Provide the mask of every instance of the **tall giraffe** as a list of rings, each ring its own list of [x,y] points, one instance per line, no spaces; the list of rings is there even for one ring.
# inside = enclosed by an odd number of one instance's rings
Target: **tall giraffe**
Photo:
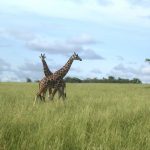
[[[47,77],[53,74],[49,69],[49,68],[45,60],[46,57],[45,54],[41,54],[40,56],[43,66],[44,73],[46,77]],[[64,93],[66,85],[64,80],[62,79],[60,82],[60,86],[58,90],[59,99],[61,97],[63,97],[63,100],[66,96],[66,95],[65,91]],[[49,87],[48,89],[49,91],[49,97],[48,95],[49,99],[52,93],[52,88]],[[43,100],[45,100],[45,97],[46,91],[42,93]],[[39,82],[39,89],[41,86],[41,82]]]
[[[48,77],[48,76],[53,74],[49,69],[47,64],[45,60],[46,57],[45,54],[42,54],[38,57],[40,57],[43,65],[43,68],[45,76]]]
[[[53,98],[54,97],[56,92],[60,86],[60,81],[63,79],[70,69],[71,66],[74,60],[77,60],[82,61],[82,59],[77,55],[79,54],[74,53],[69,59],[65,65],[60,69],[51,75],[47,77],[44,77],[41,81],[41,85],[42,85],[39,90],[39,91],[36,96],[34,104],[35,104],[36,101],[39,96],[42,101],[42,98],[41,94],[50,87],[54,87],[54,90],[52,94],[52,100]]]

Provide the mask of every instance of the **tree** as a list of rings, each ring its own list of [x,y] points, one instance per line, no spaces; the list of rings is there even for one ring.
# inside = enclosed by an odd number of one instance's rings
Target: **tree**
[[[133,83],[137,83],[138,84],[142,83],[139,79],[135,78],[130,81]]]
[[[26,82],[29,83],[33,81],[29,78],[26,78]]]
[[[120,77],[117,79],[113,76],[108,76],[108,78],[104,78],[104,77],[101,79],[95,78],[91,78],[81,79],[74,77],[67,77],[65,78],[65,82],[72,83],[133,83],[138,84],[142,83],[138,78],[134,78],[130,80],[131,79],[127,79],[121,78]]]
[[[74,77],[66,77],[65,80],[66,82],[73,83],[81,83],[83,81],[81,79]]]
[[[114,80],[116,79],[112,76],[110,76],[109,75],[108,80]]]
[[[146,62],[150,62],[150,59],[148,58],[145,59]]]

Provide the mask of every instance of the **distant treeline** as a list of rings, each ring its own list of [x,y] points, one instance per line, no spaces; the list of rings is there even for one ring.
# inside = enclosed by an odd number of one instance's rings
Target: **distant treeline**
[[[134,83],[138,84],[143,83],[137,78],[130,79],[118,78],[116,79],[115,77],[111,76],[107,77],[109,78],[101,78],[103,79],[93,78],[81,79],[74,77],[66,77],[65,80],[66,82],[71,83]]]
[[[100,79],[96,78],[92,78],[80,79],[76,77],[67,77],[63,80],[65,80],[65,82],[70,83],[132,83],[139,84],[143,83],[137,78],[129,79],[120,78],[120,77],[116,79],[115,77],[111,76],[107,77],[109,78],[104,78]],[[29,78],[27,78],[26,80],[27,82],[31,82],[33,81]],[[39,81],[34,81],[37,82]]]

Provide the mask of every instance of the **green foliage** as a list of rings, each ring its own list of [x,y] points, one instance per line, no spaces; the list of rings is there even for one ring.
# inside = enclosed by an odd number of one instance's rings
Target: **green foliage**
[[[58,100],[56,95],[53,103],[47,99],[46,103],[38,102],[33,108],[33,103],[35,94],[38,89],[38,83],[31,84],[21,83],[1,83],[0,86],[0,149],[5,150],[72,150],[146,150],[150,149],[150,108],[149,110],[150,103],[149,99],[150,95],[150,85],[134,84],[67,84],[67,98],[65,102]]]
[[[71,83],[81,83],[83,81],[81,79],[74,77],[66,77],[65,80],[66,82]]]
[[[148,58],[146,58],[145,61],[150,62],[150,59]]]
[[[28,82],[28,83],[33,81],[29,78],[26,78],[26,82]]]
[[[84,79],[82,80],[78,78],[74,77],[66,77],[65,80],[66,82],[71,83],[133,83],[138,84],[142,83],[139,79],[135,78],[130,80],[129,79],[125,79],[121,78],[115,79],[116,78],[112,76],[108,76],[108,80],[107,78],[100,79],[96,78],[91,79],[91,78]]]

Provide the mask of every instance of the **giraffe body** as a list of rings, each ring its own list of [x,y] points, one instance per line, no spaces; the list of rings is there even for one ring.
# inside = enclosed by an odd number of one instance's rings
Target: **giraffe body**
[[[41,100],[45,100],[45,96],[47,89],[51,90],[50,93],[51,91],[52,95],[52,100],[54,96],[57,91],[58,91],[59,97],[59,98],[62,97],[63,99],[64,100],[66,96],[66,92],[64,92],[66,87],[66,86],[65,82],[61,79],[54,80],[52,79],[51,81],[47,79],[49,78],[45,77],[40,81],[39,88],[41,90],[41,94],[40,92],[39,97],[43,97],[42,98]],[[52,92],[52,88],[53,90]],[[49,98],[51,98],[50,96]]]
[[[54,87],[54,93],[52,95],[52,100],[56,92],[59,88],[60,86],[60,82],[68,72],[74,60],[78,60],[82,61],[82,60],[75,52],[69,59],[65,65],[60,69],[53,74],[48,76],[49,77],[46,77],[41,80],[42,84],[42,86],[40,88],[38,94],[37,92],[37,96],[35,100],[36,102],[37,97],[40,97],[41,99],[41,94],[50,87],[50,88]]]

